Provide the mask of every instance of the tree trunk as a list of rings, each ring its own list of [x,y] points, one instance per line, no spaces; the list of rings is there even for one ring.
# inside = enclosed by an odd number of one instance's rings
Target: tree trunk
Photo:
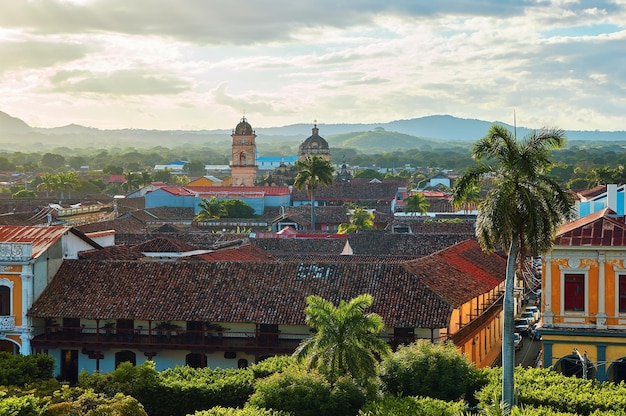
[[[311,231],[315,231],[315,197],[314,192],[315,191],[311,190]]]
[[[514,290],[517,261],[520,251],[520,238],[518,234],[514,232],[512,239],[507,261],[504,301],[503,302],[503,311],[504,315],[503,324],[502,351],[502,397],[503,415],[508,415],[514,403],[514,372],[515,362],[514,339]]]

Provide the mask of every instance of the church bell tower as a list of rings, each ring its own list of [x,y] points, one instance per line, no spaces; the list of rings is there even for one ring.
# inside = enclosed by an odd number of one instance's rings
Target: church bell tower
[[[256,163],[256,142],[255,144],[256,135],[251,126],[244,116],[231,135],[232,139],[232,158],[230,163],[232,180],[232,186],[255,186],[258,167]]]

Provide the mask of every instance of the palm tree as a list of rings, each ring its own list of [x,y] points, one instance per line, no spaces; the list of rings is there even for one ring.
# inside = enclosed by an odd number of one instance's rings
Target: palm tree
[[[125,181],[122,185],[122,187],[125,191],[129,192],[139,188],[141,181],[141,176],[135,173],[131,172],[128,172],[124,175]]]
[[[147,171],[142,171],[140,174],[139,182],[141,186],[145,186],[144,187],[152,183],[152,175]]]
[[[194,219],[196,221],[200,221],[212,219],[217,219],[226,215],[227,215],[227,211],[223,201],[216,199],[218,198],[214,196],[209,199],[204,198],[199,202],[199,206],[200,210]]]
[[[418,212],[422,215],[426,214],[430,205],[429,201],[424,197],[423,193],[417,192],[406,199],[405,211],[414,213]]]
[[[368,294],[362,294],[347,302],[341,300],[337,308],[330,302],[318,296],[311,295],[306,298],[307,306],[305,310],[307,324],[316,331],[311,337],[301,342],[293,355],[300,361],[306,360],[308,368],[317,368],[333,382],[338,376],[349,375],[362,384],[376,375],[377,367],[377,360],[376,355],[383,357],[389,353],[390,349],[389,345],[377,335],[384,329],[383,319],[377,314],[373,313],[365,314],[365,310],[371,306],[373,302],[372,296]]]
[[[333,182],[334,169],[330,161],[320,156],[309,156],[307,155],[305,159],[296,161],[295,166],[299,170],[294,183],[294,187],[299,190],[307,189],[306,190],[311,199],[311,230],[315,231],[315,191],[319,185],[330,186]]]
[[[555,180],[546,174],[551,164],[550,151],[561,147],[566,139],[563,131],[543,129],[537,132],[533,132],[520,141],[506,128],[493,124],[486,136],[474,144],[472,154],[477,163],[461,176],[455,186],[452,195],[452,204],[458,208],[465,202],[469,193],[488,175],[493,185],[480,205],[476,223],[476,235],[484,251],[493,251],[498,246],[504,249],[508,255],[505,286],[502,358],[502,405],[507,413],[513,404],[514,388],[514,348],[513,344],[514,324],[514,284],[516,272],[528,251],[535,255],[543,253],[550,249],[554,233],[563,220],[571,217],[573,203],[568,192],[562,189]]]
[[[41,177],[41,183],[37,187],[37,191],[45,190],[47,199],[49,196],[49,192],[56,189],[58,182],[58,176],[50,173],[44,173]]]
[[[351,216],[349,223],[344,223],[340,224],[338,230],[338,234],[354,233],[360,230],[369,230],[374,229],[374,214],[364,209],[359,207],[355,207]]]
[[[67,190],[68,192],[68,198],[71,198],[71,191],[75,188],[79,181],[78,174],[77,176],[76,172],[70,171],[72,172],[60,173],[57,176],[57,181],[58,187],[61,191],[61,199],[64,199],[64,191]]]

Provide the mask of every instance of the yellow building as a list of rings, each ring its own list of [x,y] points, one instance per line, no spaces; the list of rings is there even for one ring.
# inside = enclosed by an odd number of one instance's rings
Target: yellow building
[[[61,265],[64,259],[76,258],[78,251],[103,247],[74,228],[67,226],[36,227],[32,226],[0,226],[0,350],[27,355],[31,353],[30,339],[35,335],[31,320],[26,314],[34,301],[39,297]]]
[[[557,233],[552,251],[543,258],[542,282],[543,292],[542,302],[543,322],[539,329],[543,343],[543,367],[552,367],[567,375],[594,377],[601,381],[609,380],[616,382],[626,379],[626,227],[624,217],[607,208],[562,226]]]

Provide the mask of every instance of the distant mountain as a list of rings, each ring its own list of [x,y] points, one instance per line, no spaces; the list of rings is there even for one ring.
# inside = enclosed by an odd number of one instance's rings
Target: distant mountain
[[[20,151],[47,150],[62,146],[71,147],[135,147],[142,148],[159,146],[170,147],[203,145],[209,143],[216,148],[223,149],[229,147],[231,130],[222,129],[208,130],[163,130],[129,129],[105,130],[72,124],[63,127],[47,128],[33,128],[18,118],[0,111],[0,146],[9,151]],[[436,115],[425,117],[381,123],[359,124],[318,124],[320,135],[328,140],[331,147],[352,148],[364,153],[370,153],[393,150],[419,148],[423,146],[440,146],[447,142],[474,142],[486,134],[492,122],[474,119],[464,119],[446,115]],[[284,152],[289,147],[296,149],[301,142],[312,134],[313,125],[301,123],[279,127],[255,128],[258,144],[274,151]],[[566,131],[569,141],[626,141],[626,131]],[[525,135],[531,130],[525,127],[517,127],[518,138]],[[497,122],[512,130],[514,127],[505,123]]]
[[[33,130],[30,126],[23,121],[18,118],[13,117],[4,112],[0,111],[0,131],[11,133],[22,133],[27,132]]]

